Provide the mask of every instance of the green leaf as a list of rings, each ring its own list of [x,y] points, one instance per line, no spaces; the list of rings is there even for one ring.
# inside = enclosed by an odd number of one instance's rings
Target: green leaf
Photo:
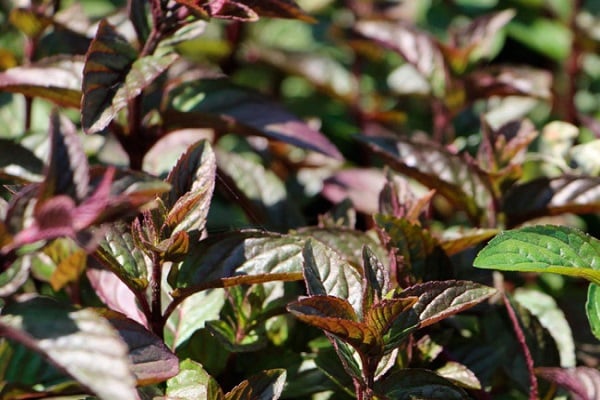
[[[180,371],[178,375],[168,380],[166,392],[168,399],[175,400],[190,400],[194,399],[221,400],[224,398],[222,391],[215,379],[208,374],[203,368],[201,364],[189,359],[181,361],[179,368]]]
[[[362,281],[363,291],[362,295],[363,299],[362,310],[368,310],[376,303],[380,302],[382,299],[384,294],[387,293],[389,285],[389,279],[388,272],[381,262],[377,258],[373,252],[367,246],[363,246],[363,279]]]
[[[281,395],[286,379],[286,371],[282,369],[274,369],[270,370],[264,371],[249,378],[238,385],[225,395],[225,400],[277,400]]]
[[[389,238],[391,247],[398,249],[398,255],[402,257],[402,261],[404,264],[404,276],[397,278],[413,283],[425,281],[450,278],[452,269],[450,261],[440,245],[434,237],[426,230],[422,227],[407,220],[398,218],[392,216],[379,214],[374,217],[376,222]]]
[[[551,58],[556,61],[564,61],[570,53],[572,48],[572,32],[560,21],[537,16],[531,20],[515,20],[510,23],[508,27],[508,34],[515,39],[531,49]]]
[[[582,176],[560,176],[562,177],[550,178],[542,177],[522,184],[513,186],[503,199],[504,211],[507,215],[509,226],[514,226],[525,221],[538,217],[568,213],[581,214],[594,213],[600,211],[600,194],[597,189],[600,182],[600,177]]]
[[[105,231],[105,236],[101,242],[94,255],[99,262],[114,273],[131,288],[137,291],[145,289],[148,285],[148,278],[152,263],[148,256],[135,244],[132,236],[125,224],[113,224]]]
[[[83,96],[81,105],[82,115],[81,121],[85,131],[90,133],[99,131],[108,125],[118,110],[112,110],[112,104],[118,90],[122,86],[137,56],[137,52],[119,32],[105,20],[101,20],[97,32],[87,52],[83,74],[83,81],[82,86]]]
[[[44,250],[44,253],[50,257],[51,261],[55,264],[55,268],[50,278],[49,282],[54,291],[58,291],[70,283],[78,281],[87,264],[87,255],[85,251],[79,247],[71,239],[65,238],[54,239]]]
[[[164,128],[169,131],[185,128],[213,128],[225,133],[230,132],[244,135],[261,136],[280,141],[305,149],[316,151],[337,159],[342,159],[342,155],[326,136],[312,128],[278,104],[270,100],[258,93],[233,84],[223,79],[198,80],[180,85],[169,94],[169,101],[170,109],[164,112]]]
[[[42,173],[44,164],[33,152],[19,144],[7,139],[0,139],[0,178],[13,180],[16,179],[28,182],[40,182],[43,178]]]
[[[366,143],[373,152],[382,156],[395,170],[416,180],[447,198],[454,206],[465,211],[474,220],[480,219],[492,200],[491,193],[487,186],[481,171],[463,156],[457,155],[434,143],[413,141],[404,139],[385,137],[361,137],[360,140]]]
[[[169,277],[169,281],[176,290],[172,293],[175,297],[192,294],[197,291],[218,287],[226,287],[235,285],[265,282],[275,280],[301,280],[302,253],[303,239],[289,235],[283,235],[262,231],[247,230],[230,232],[225,234],[212,236],[195,244],[179,268],[173,268]]]
[[[462,389],[454,385],[449,381],[431,371],[416,368],[412,369],[405,369],[394,372],[376,384],[376,391],[396,400],[426,399],[429,400],[466,400],[471,398]]]
[[[0,274],[0,297],[4,298],[13,294],[26,282],[29,277],[29,273],[31,269],[33,255],[27,254],[20,257],[4,269]]]
[[[586,312],[590,325],[592,332],[596,338],[600,339],[600,287],[594,283],[590,283],[588,288],[588,292],[586,304]]]
[[[67,195],[77,202],[81,202],[87,196],[89,187],[89,170],[87,158],[80,140],[72,123],[59,115],[56,110],[51,116],[50,137],[51,143],[49,164],[45,172],[45,179],[41,186],[40,191],[39,199],[45,200],[57,195]]]
[[[540,272],[549,272],[572,276],[581,277],[595,283],[600,283],[600,241],[574,228],[559,226],[545,225],[541,226],[532,226],[503,232],[490,241],[486,247],[479,253],[474,262],[475,267],[489,269],[495,269],[505,271]]]
[[[389,336],[386,340],[386,347],[388,351],[398,346],[401,341],[410,333],[420,328],[428,326],[441,320],[472,307],[487,299],[496,293],[496,289],[475,282],[447,280],[448,281],[434,281],[417,284],[399,292],[393,298],[408,298],[417,297],[418,299],[410,311],[399,316],[392,325]]]
[[[302,225],[302,220],[299,210],[294,207],[293,200],[288,197],[287,190],[281,179],[272,171],[267,169],[262,165],[235,153],[219,152],[217,158],[220,173],[230,178],[235,187],[254,205],[253,211],[258,211],[260,220],[275,230],[284,230],[294,226]]]
[[[11,68],[0,73],[0,89],[7,92],[18,93],[31,97],[39,97],[50,101],[59,106],[79,108],[81,101],[81,88],[82,82],[81,78],[84,65],[82,58],[72,57],[56,57],[40,60],[27,65]]]
[[[365,21],[357,22],[355,29],[364,36],[373,40],[379,45],[386,47],[398,53],[422,75],[430,84],[433,95],[440,98],[445,95],[447,83],[446,80],[446,67],[442,53],[432,37],[425,33],[405,24],[379,21]]]
[[[316,241],[311,240],[306,242],[303,252],[304,265],[303,269],[304,277],[309,295],[325,295],[334,296],[341,299],[347,300],[360,318],[363,314],[362,305],[362,282],[361,271],[348,263],[335,252],[328,247]]]
[[[236,327],[231,325],[226,321],[222,320],[213,320],[205,323],[206,328],[213,336],[217,338],[227,351],[236,353],[239,352],[254,352],[266,347],[268,343],[267,337],[259,332],[253,331],[240,333]]]
[[[0,329],[4,336],[21,343],[41,354],[52,363],[99,397],[104,400],[130,400],[138,397],[135,387],[136,382],[131,370],[127,347],[111,324],[90,309],[75,309],[48,298],[35,297],[10,304],[4,308],[0,317]]]
[[[163,195],[168,212],[165,223],[176,233],[182,231],[202,231],[205,226],[209,208],[214,189],[216,176],[216,164],[215,155],[208,141],[202,140],[191,146],[187,150],[179,159],[167,177],[167,182],[171,184],[171,190]]]

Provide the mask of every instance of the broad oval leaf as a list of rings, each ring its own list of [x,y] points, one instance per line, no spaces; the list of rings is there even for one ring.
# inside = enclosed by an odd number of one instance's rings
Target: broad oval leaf
[[[169,281],[175,289],[173,296],[188,295],[201,290],[218,287],[226,287],[246,283],[258,283],[273,280],[302,280],[302,251],[304,240],[295,236],[278,234],[262,231],[246,230],[230,232],[222,235],[212,236],[195,244],[179,268],[172,268]]]
[[[472,307],[487,299],[496,293],[496,289],[470,281],[458,281],[449,280],[445,281],[434,281],[417,284],[399,292],[394,298],[408,298],[417,297],[418,299],[411,310],[399,316],[393,323],[389,336],[386,340],[386,349],[391,349],[395,347],[410,333],[417,329],[430,325],[450,316]]]
[[[433,143],[413,141],[381,136],[383,137],[360,137],[360,140],[366,143],[372,151],[382,156],[395,170],[415,179],[424,185],[435,190],[446,198],[455,206],[466,211],[471,218],[477,220],[483,216],[483,210],[486,210],[492,200],[491,193],[480,170],[464,157],[453,153]]]
[[[505,212],[508,218],[509,226],[514,226],[520,223],[537,217],[567,213],[573,213],[577,214],[592,213],[600,211],[600,177],[582,176],[563,176],[555,178],[539,178],[523,184],[513,186],[503,200]]]
[[[214,80],[199,80],[185,83],[180,85],[170,93],[169,108],[164,114],[164,126],[167,131],[171,131],[184,128],[213,128],[221,131],[237,133],[243,135],[262,136],[297,146],[306,149],[316,151],[337,159],[342,159],[342,155],[326,136],[312,128],[278,104],[268,99],[259,93],[234,85],[223,79]]]
[[[166,395],[168,400],[191,399],[222,400],[224,397],[221,389],[215,379],[208,374],[200,364],[190,359],[186,359],[181,362],[179,366],[179,374],[173,377],[167,381]]]
[[[401,400],[421,399],[434,400],[468,400],[470,398],[464,390],[447,380],[431,371],[414,368],[412,369],[403,369],[393,373],[376,384],[376,391],[394,399]]]
[[[168,212],[165,223],[170,226],[174,233],[181,231],[202,231],[204,228],[215,184],[216,174],[216,162],[215,155],[208,141],[204,140],[190,146],[187,150],[179,159],[167,177],[167,182],[171,184],[171,190],[163,195]]]
[[[286,380],[287,375],[285,369],[274,369],[264,371],[252,376],[235,387],[225,395],[225,400],[277,400],[281,396]]]
[[[147,385],[162,382],[178,374],[179,368],[179,361],[176,355],[171,352],[166,346],[162,339],[138,323],[126,317],[121,314],[108,309],[98,309],[97,312],[108,320],[117,331],[129,349],[129,358],[132,364],[132,371],[136,378],[138,385]]]
[[[96,35],[91,44],[86,55],[82,86],[83,95],[81,104],[82,116],[82,124],[86,132],[96,132],[106,127],[118,110],[112,111],[112,103],[118,89],[122,86],[129,71],[136,58],[137,52],[119,32],[105,20],[101,20]]]
[[[82,72],[85,64],[82,59],[75,57],[64,58],[55,57],[37,61],[28,65],[15,67],[0,73],[0,90],[22,94],[31,97],[37,97],[46,99],[60,106],[79,108],[81,101]]]
[[[443,97],[446,91],[447,79],[447,74],[445,62],[442,54],[434,39],[424,32],[418,30],[408,25],[396,22],[372,21],[361,21],[356,24],[355,29],[361,34],[398,53],[409,63],[414,66],[416,70],[426,78],[432,89],[433,94],[437,97]]]
[[[600,241],[577,229],[563,226],[542,225],[544,226],[532,226],[503,232],[490,241],[486,247],[479,253],[474,262],[475,267],[489,269],[495,269],[504,271],[543,272],[550,272],[585,278],[593,283],[600,283]]]
[[[108,321],[89,309],[75,309],[48,298],[35,297],[12,303],[4,308],[0,317],[0,328],[3,332],[3,336],[24,344],[31,349],[42,354],[55,365],[103,400],[126,400],[137,399],[136,383],[128,356],[127,346]]]

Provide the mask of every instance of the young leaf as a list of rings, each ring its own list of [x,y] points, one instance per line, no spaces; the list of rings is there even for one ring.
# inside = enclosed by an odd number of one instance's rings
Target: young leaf
[[[588,288],[588,292],[586,304],[586,314],[588,318],[592,332],[596,337],[596,338],[600,339],[600,287],[595,283],[590,283]]]
[[[545,226],[532,226],[503,232],[490,241],[486,247],[478,254],[474,262],[475,267],[489,269],[496,269],[504,271],[543,272],[550,272],[585,278],[594,283],[600,284],[600,241],[577,229],[568,227],[544,225]]]
[[[169,281],[176,290],[172,293],[175,297],[186,296],[201,290],[218,287],[226,287],[235,285],[265,282],[273,280],[301,280],[302,248],[304,241],[300,238],[261,231],[246,230],[213,236],[201,241],[191,248],[189,253],[178,270],[173,268],[169,277]]]
[[[196,231],[201,232],[204,228],[215,184],[216,174],[216,164],[215,155],[208,141],[200,141],[190,147],[179,159],[167,177],[167,182],[172,185],[171,190],[163,195],[168,212],[165,223],[172,229],[173,233]]]
[[[320,132],[312,128],[278,104],[268,99],[260,94],[232,84],[222,79],[200,80],[181,84],[169,94],[169,102],[170,108],[164,112],[164,127],[168,131],[184,128],[199,128],[206,127],[246,135],[257,135],[280,141],[306,149],[316,151],[337,159],[342,159],[342,155],[332,143]]]
[[[363,299],[362,310],[369,310],[375,303],[379,303],[382,299],[384,294],[389,290],[389,276],[386,276],[388,272],[372,251],[367,246],[363,246],[363,277],[362,281],[363,291],[362,295]]]
[[[427,282],[418,284],[399,292],[394,298],[408,298],[417,297],[418,299],[410,311],[399,316],[393,323],[389,337],[386,341],[386,350],[394,349],[410,333],[417,329],[430,325],[450,316],[472,307],[491,297],[497,291],[493,288],[472,282],[447,280]]]
[[[567,213],[581,214],[598,212],[600,208],[600,178],[587,176],[560,176],[562,177],[550,178],[542,177],[523,184],[513,186],[503,199],[504,209],[508,218],[509,226],[514,226],[520,223],[537,217]]]
[[[376,389],[377,393],[381,393],[390,398],[401,400],[409,400],[415,398],[433,400],[467,400],[470,398],[465,391],[452,383],[431,371],[414,368],[412,369],[403,369],[395,372],[376,383]]]
[[[471,218],[478,220],[491,202],[491,193],[480,170],[465,158],[455,154],[432,143],[421,143],[404,139],[385,137],[361,137],[360,140],[368,144],[371,150],[385,158],[395,170],[415,179],[445,197],[455,206],[466,211]]]
[[[281,369],[270,370],[264,371],[249,378],[238,385],[225,395],[225,400],[278,400],[283,390],[287,375],[285,370]]]
[[[221,389],[215,379],[208,374],[203,368],[201,364],[189,359],[181,361],[179,368],[179,374],[173,377],[167,381],[167,385],[166,394],[168,399],[195,399],[218,400],[223,400],[224,397]]]
[[[47,59],[40,60],[30,64],[12,68],[0,73],[0,90],[15,93],[19,93],[27,96],[43,98],[63,107],[79,108],[81,101],[81,88],[82,82],[81,78],[84,64],[82,59],[75,57],[54,57]]]
[[[361,34],[368,38],[372,39],[378,44],[388,48],[398,53],[420,73],[429,83],[435,97],[443,97],[445,93],[447,84],[447,76],[446,68],[443,56],[435,41],[426,33],[417,30],[405,24],[380,21],[359,21],[356,25],[356,30]]]
[[[75,309],[48,298],[35,297],[19,301],[5,307],[0,316],[0,328],[3,336],[21,343],[41,354],[57,367],[75,379],[83,386],[103,400],[129,400],[139,398],[135,389],[135,379],[131,371],[131,365],[127,356],[128,352],[127,347],[113,327],[103,318],[89,309]]]

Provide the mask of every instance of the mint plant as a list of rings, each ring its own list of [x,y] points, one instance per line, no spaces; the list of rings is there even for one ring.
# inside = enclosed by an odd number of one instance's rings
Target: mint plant
[[[556,272],[591,281],[586,312],[595,335],[599,334],[595,265],[596,240],[572,226],[597,230],[598,192],[595,86],[597,79],[593,6],[580,3],[462,2],[290,1],[94,1],[68,2],[42,1],[0,3],[0,367],[0,398],[199,399],[393,399],[400,398],[455,399],[595,397],[599,375],[578,322],[583,307],[568,307],[582,297],[578,280],[553,281],[541,272]],[[542,219],[561,226],[520,227]]]

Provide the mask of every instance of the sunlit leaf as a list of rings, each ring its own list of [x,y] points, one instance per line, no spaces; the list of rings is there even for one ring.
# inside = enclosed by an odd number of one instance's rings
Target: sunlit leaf
[[[36,38],[40,36],[46,28],[52,24],[52,19],[45,15],[40,11],[36,11],[32,6],[28,8],[15,8],[10,11],[9,18],[11,24],[15,26],[30,38]]]
[[[162,196],[169,211],[165,222],[170,226],[173,232],[198,230],[203,231],[215,184],[216,174],[216,162],[214,153],[208,141],[200,141],[190,147],[179,159],[168,175],[167,180],[172,186],[170,191]]]
[[[365,323],[378,335],[382,336],[386,334],[393,324],[396,319],[403,313],[412,307],[417,302],[418,298],[416,297],[402,297],[404,298],[385,299],[375,304],[366,312]]]
[[[129,350],[110,323],[89,309],[76,309],[61,304],[49,298],[35,297],[14,303],[4,308],[0,317],[0,328],[3,332],[3,336],[24,344],[31,349],[42,354],[57,367],[75,379],[82,385],[102,399],[129,400],[138,398],[135,388],[135,379],[131,371],[131,365],[127,355]]]
[[[172,285],[179,290],[174,291],[174,296],[180,296],[184,293],[190,294],[196,291],[210,288],[231,286],[246,283],[256,283],[274,280],[302,280],[302,248],[305,241],[296,237],[260,231],[247,230],[230,232],[222,235],[215,235],[199,242],[193,247],[179,269],[173,268],[169,279]]]
[[[39,198],[46,199],[56,195],[66,195],[73,199],[78,203],[80,202],[87,196],[89,187],[89,171],[87,159],[83,146],[76,132],[74,125],[65,118],[63,118],[55,111],[51,117],[50,136],[51,140],[50,157],[49,164],[45,172],[45,179],[41,186]]]
[[[9,265],[2,266],[5,268],[0,274],[0,297],[7,297],[15,293],[28,279],[32,261],[32,255],[23,255]]]
[[[588,292],[586,304],[586,313],[592,332],[596,337],[596,338],[600,339],[600,287],[595,283],[590,283],[588,288]]]
[[[465,388],[479,390],[481,389],[481,383],[474,373],[464,365],[456,362],[451,361],[435,371],[437,374],[454,383]]]
[[[491,194],[479,170],[466,159],[432,143],[425,143],[413,142],[408,140],[384,137],[361,137],[362,141],[366,142],[374,152],[384,157],[392,168],[416,180],[447,198],[454,206],[464,210],[473,218],[479,218],[491,202]]]
[[[260,164],[242,156],[233,153],[219,152],[217,159],[220,172],[229,177],[235,186],[254,206],[259,213],[258,217],[268,226],[276,230],[281,230],[303,224],[299,210],[294,207],[293,199],[289,198],[284,182],[272,171],[267,169]]]
[[[260,16],[268,17],[298,19],[307,22],[316,22],[316,20],[308,15],[297,5],[296,1],[290,0],[263,0],[259,1],[255,0],[235,0],[239,3],[245,4]]]
[[[303,271],[309,295],[327,295],[346,300],[352,307],[355,311],[357,315],[362,317],[363,312],[362,307],[362,279],[360,271],[363,267],[355,267],[347,262],[330,248],[317,241],[311,240],[306,243],[302,253],[304,262]]]
[[[415,368],[410,369],[403,369],[395,372],[380,381],[376,385],[376,391],[394,399],[401,400],[421,399],[434,400],[466,400],[470,398],[461,388],[431,371]]]
[[[453,255],[482,243],[490,239],[500,232],[498,229],[489,229],[480,228],[476,229],[445,230],[440,239],[440,245],[446,254],[450,256]]]
[[[344,169],[327,178],[323,183],[322,193],[326,198],[334,203],[338,203],[347,198],[349,198],[354,206],[357,210],[368,214],[372,214],[378,212],[379,206],[378,196],[386,184],[386,179],[384,174],[381,170],[375,169],[362,169],[354,168],[352,169]]]
[[[64,58],[54,57],[37,61],[33,63],[8,69],[0,73],[0,90],[23,94],[27,96],[44,98],[60,106],[79,108],[81,101],[82,72],[84,64],[82,59],[75,57]]]
[[[598,212],[600,208],[600,178],[596,177],[562,175],[556,178],[540,178],[512,187],[503,200],[505,212],[508,216],[509,226],[514,226],[522,222],[536,217],[569,213],[581,214]]]
[[[563,226],[543,225],[545,226],[531,226],[503,232],[490,241],[486,247],[479,253],[474,262],[475,267],[489,269],[495,269],[504,271],[543,272],[550,272],[585,278],[593,283],[600,283],[600,241],[577,229]]]
[[[82,123],[85,130],[89,132],[96,132],[106,127],[118,110],[112,111],[112,103],[118,89],[122,86],[131,67],[136,58],[137,52],[119,32],[105,20],[101,20],[96,35],[89,48],[86,57],[83,73],[83,81],[82,86],[83,96],[81,105],[82,113]]]
[[[376,303],[380,302],[389,289],[389,272],[377,258],[375,254],[365,245],[363,248],[363,273],[362,282],[363,290],[362,295],[363,299],[362,310],[368,310]]]
[[[418,284],[401,291],[394,298],[405,298],[418,297],[417,301],[410,311],[401,315],[394,321],[389,337],[386,341],[386,348],[394,348],[410,333],[417,329],[430,325],[450,316],[472,307],[484,301],[496,293],[496,289],[475,282],[448,280],[444,281],[433,281]]]
[[[52,274],[49,283],[56,292],[61,289],[69,283],[78,281],[87,264],[86,260],[87,256],[85,250],[81,249],[71,239],[56,239],[44,249],[44,253],[47,254],[57,267]]]
[[[466,76],[465,83],[465,88],[469,99],[473,100],[481,98],[485,99],[495,96],[528,96],[544,100],[549,100],[552,95],[552,76],[549,72],[531,67],[517,66],[497,66],[484,69],[478,69]]]
[[[447,84],[446,69],[443,56],[439,48],[433,39],[426,33],[418,30],[408,25],[396,22],[372,21],[359,21],[355,26],[356,30],[363,35],[373,40],[381,45],[399,53],[406,61],[415,67],[417,71],[425,77],[431,86],[433,94],[438,97],[442,97],[445,93]]]
[[[179,365],[180,373],[167,381],[167,387],[166,391],[167,399],[172,400],[194,399],[221,400],[224,398],[222,391],[215,379],[210,376],[203,368],[201,364],[189,359],[185,359]]]
[[[258,93],[232,84],[222,79],[214,80],[198,80],[180,85],[170,93],[170,99],[171,109],[166,111],[164,115],[164,126],[169,131],[184,128],[213,128],[223,132],[230,132],[246,135],[258,135],[322,153],[341,160],[341,155],[335,146],[320,132],[312,128],[278,104],[270,100]]]
[[[515,20],[510,23],[508,27],[508,35],[522,43],[533,50],[560,62],[567,58],[571,51],[573,38],[573,32],[558,19],[550,19],[539,15],[534,18],[529,20]]]
[[[127,345],[129,349],[129,358],[132,364],[132,371],[136,378],[138,385],[145,385],[162,382],[177,375],[179,368],[179,361],[176,355],[169,350],[161,338],[149,331],[144,327],[136,322],[120,314],[108,309],[101,309],[97,311],[110,322],[112,326],[116,329],[123,340]]]
[[[600,397],[600,373],[597,369],[583,366],[573,368],[565,368],[539,367],[535,369],[537,375],[566,389],[576,398],[582,400],[592,400]]]
[[[225,395],[225,400],[277,400],[281,395],[286,379],[286,371],[282,369],[274,369],[272,370],[268,370],[252,376],[235,387]]]
[[[426,230],[422,227],[412,223],[405,219],[396,218],[392,216],[378,214],[375,217],[375,221],[385,234],[389,237],[390,245],[397,249],[398,255],[402,257],[403,267],[402,280],[411,283],[446,278],[451,276],[452,267],[449,259],[436,239]]]

